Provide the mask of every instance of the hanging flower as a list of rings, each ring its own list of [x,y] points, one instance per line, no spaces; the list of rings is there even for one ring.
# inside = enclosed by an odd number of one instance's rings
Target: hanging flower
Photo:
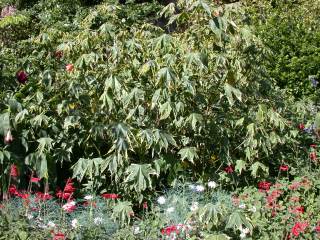
[[[317,156],[316,152],[311,152],[310,155],[310,159],[314,161],[317,159]]]
[[[16,77],[19,83],[24,84],[26,83],[28,79],[28,75],[25,71],[21,70],[22,71],[18,71],[16,75]]]
[[[291,230],[291,232],[294,236],[298,237],[300,233],[304,232],[305,230],[308,226],[309,225],[308,222],[299,222],[295,223],[295,224]]]
[[[289,166],[287,165],[281,165],[279,168],[280,171],[288,171],[289,170]]]
[[[119,194],[111,193],[107,193],[103,194],[100,196],[106,199],[114,199],[112,200],[120,198],[120,195]]]
[[[143,209],[148,209],[148,203],[145,201],[143,204]]]
[[[66,67],[66,71],[68,72],[72,72],[74,69],[74,65],[72,64],[67,64]]]
[[[10,168],[10,176],[13,177],[18,177],[19,175],[18,169],[16,165],[14,164],[12,164]]]
[[[7,132],[4,138],[4,143],[7,144],[7,145],[12,143],[13,141],[13,137],[10,130],[8,131]]]

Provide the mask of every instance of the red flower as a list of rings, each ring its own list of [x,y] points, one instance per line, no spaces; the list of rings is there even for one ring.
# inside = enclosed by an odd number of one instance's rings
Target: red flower
[[[11,185],[10,187],[9,185],[8,192],[12,195],[18,195],[19,194],[15,185]]]
[[[145,202],[143,204],[143,209],[148,209],[148,204],[149,203]]]
[[[74,193],[62,192],[60,189],[56,194],[57,197],[65,200],[71,199],[71,198],[73,194]]]
[[[73,212],[76,208],[76,202],[72,201],[68,202],[61,207],[65,210],[65,211],[69,213]]]
[[[258,183],[258,188],[261,190],[269,190],[271,185],[273,185],[269,182],[265,181],[262,181]]]
[[[303,213],[304,213],[304,207],[302,206],[298,206],[296,207],[292,210],[290,211],[294,214],[299,215]]]
[[[66,71],[71,72],[74,70],[74,65],[72,64],[67,64],[66,67]]]
[[[305,231],[305,230],[308,226],[309,225],[308,222],[299,222],[295,223],[295,224],[291,230],[291,232],[294,236],[298,237],[296,236],[299,236],[299,234]]]
[[[53,238],[53,240],[64,240],[65,239],[65,235],[63,233],[59,232],[57,234],[56,232]]]
[[[103,194],[100,196],[106,199],[116,199],[120,197],[120,195],[118,194],[110,193],[107,193]]]
[[[22,70],[20,71],[18,71],[16,75],[16,77],[19,83],[24,84],[27,82],[28,78],[28,76],[26,72]]]
[[[316,148],[318,146],[315,144],[311,144],[310,147],[312,148]]]
[[[72,179],[69,178],[67,181],[66,185],[64,189],[64,192],[73,193],[75,191],[75,187],[74,189]]]
[[[69,178],[66,183],[66,185],[63,191],[59,190],[56,194],[57,197],[60,198],[64,199],[65,200],[71,199],[71,198],[73,194],[76,189],[73,186],[73,184],[72,179]]]
[[[4,138],[4,143],[7,144],[7,145],[12,143],[13,141],[13,137],[10,130],[8,131],[7,132]]]
[[[44,201],[52,199],[53,196],[48,193],[37,192],[36,195],[36,201],[42,200]]]
[[[315,231],[318,233],[320,233],[320,223],[317,223],[319,224],[315,227]]]
[[[20,198],[25,199],[29,199],[30,194],[26,193],[19,193],[17,194]]]
[[[279,168],[280,171],[288,171],[289,170],[289,166],[287,165],[281,165]]]
[[[170,225],[172,226],[165,227],[165,228],[161,230],[162,235],[166,235],[169,236],[173,233],[179,234],[179,231],[176,225]]]
[[[234,172],[234,166],[232,165],[230,165],[228,166],[223,170],[227,173],[230,174]]]
[[[300,130],[304,130],[305,126],[303,123],[300,123],[298,126],[298,127]]]
[[[311,152],[310,155],[310,159],[314,161],[315,159],[316,161],[317,157],[316,152]]]
[[[14,164],[12,164],[10,170],[10,175],[11,177],[15,177],[19,176],[19,174],[17,166]]]
[[[38,183],[41,179],[42,178],[33,177],[29,180],[33,183]]]

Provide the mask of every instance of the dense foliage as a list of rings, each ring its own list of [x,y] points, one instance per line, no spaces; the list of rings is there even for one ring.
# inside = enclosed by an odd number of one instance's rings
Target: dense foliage
[[[312,8],[311,2],[282,3],[277,1],[264,2],[261,6],[253,1],[224,4],[219,1],[181,0],[162,5],[162,1],[143,2],[131,1],[121,4],[116,1],[82,1],[56,0],[22,1],[0,0],[1,15],[0,22],[0,91],[0,134],[4,140],[0,142],[1,192],[4,203],[1,207],[3,238],[10,236],[13,225],[20,225],[15,239],[40,239],[44,236],[56,239],[130,239],[169,239],[179,237],[183,239],[200,239],[257,238],[262,239],[295,237],[305,233],[306,238],[318,237],[318,215],[312,214],[319,209],[319,183],[315,176],[304,177],[308,171],[318,172],[317,144],[319,136],[320,116],[317,112],[319,66],[319,32],[317,28],[316,8]],[[304,205],[303,215],[289,214],[292,208]],[[304,194],[306,200],[295,201],[299,206],[290,204],[291,194],[298,198]],[[298,102],[288,92],[300,97],[312,93],[312,98],[305,98]],[[292,193],[289,187],[299,181],[299,191]],[[313,9],[311,16],[299,21],[309,9]],[[289,13],[299,8],[298,14],[292,18]],[[65,236],[71,223],[73,230]],[[80,222],[90,219],[89,226]],[[155,196],[164,195],[155,203]],[[283,9],[289,10],[282,16]],[[189,186],[188,182],[197,182]]]

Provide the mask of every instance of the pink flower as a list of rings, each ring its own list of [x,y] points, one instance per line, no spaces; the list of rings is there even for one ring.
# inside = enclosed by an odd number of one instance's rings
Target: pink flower
[[[291,230],[291,232],[294,236],[298,237],[300,233],[304,232],[305,230],[308,226],[309,225],[308,222],[299,222],[295,223],[295,224]]]
[[[149,203],[145,202],[143,204],[143,209],[148,209],[148,204]]]
[[[65,235],[63,233],[59,232],[57,233],[55,233],[53,239],[54,240],[65,240]]]
[[[304,130],[305,126],[303,123],[300,123],[298,126],[298,127],[300,130]]]
[[[118,194],[110,193],[107,193],[103,194],[100,196],[106,199],[116,199],[120,197],[120,195]]]
[[[41,179],[42,178],[33,177],[29,180],[33,183],[38,183]]]
[[[311,152],[310,155],[310,159],[314,161],[318,158],[317,157],[316,152]]]
[[[67,203],[62,206],[62,207],[65,211],[69,213],[73,212],[76,208],[76,202],[72,201],[71,201]]]
[[[7,145],[12,143],[13,141],[13,137],[10,130],[6,133],[6,134],[4,138],[4,143],[7,144]]]
[[[312,148],[316,148],[318,146],[315,144],[311,144],[310,147]]]
[[[4,7],[1,11],[0,18],[4,18],[5,17],[14,15],[14,13],[15,13],[17,9],[13,6],[8,6]]]
[[[320,223],[317,223],[319,224],[315,227],[315,231],[318,233],[320,233]]]
[[[16,165],[14,164],[12,164],[10,170],[10,176],[13,177],[18,177],[19,175],[18,169]]]
[[[74,65],[72,64],[67,64],[66,67],[66,71],[71,72],[74,70]]]
[[[291,213],[298,215],[302,214],[303,212],[304,214],[304,207],[302,206],[298,206],[294,208],[291,210]]]
[[[28,76],[26,72],[22,70],[20,71],[18,71],[16,75],[16,77],[19,83],[24,84],[27,82],[28,78]]]
[[[269,182],[265,181],[262,181],[258,183],[258,188],[261,190],[269,190],[271,185],[273,185]]]
[[[288,171],[289,170],[289,166],[287,165],[281,165],[279,168],[280,171]]]
[[[233,165],[229,165],[223,170],[227,173],[230,174],[234,172],[234,166]]]

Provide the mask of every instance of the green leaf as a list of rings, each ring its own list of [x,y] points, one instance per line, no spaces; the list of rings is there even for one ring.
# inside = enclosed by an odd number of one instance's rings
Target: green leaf
[[[191,162],[194,163],[194,159],[197,159],[198,158],[197,149],[194,147],[188,147],[181,149],[178,153],[181,157],[182,162],[185,158],[186,159]]]
[[[47,138],[43,137],[45,138],[41,138],[36,141],[39,143],[37,151],[38,150],[39,152],[50,151],[52,149],[52,145],[53,139],[49,138]]]
[[[269,168],[262,163],[260,162],[256,162],[250,167],[251,173],[251,175],[256,178],[257,176],[258,170],[260,169],[266,174],[268,174],[269,170]]]
[[[233,106],[234,103],[233,94],[241,103],[242,99],[242,93],[237,89],[231,86],[231,85],[227,83],[226,82],[224,87],[225,93],[229,102],[230,106]]]
[[[124,182],[131,183],[130,187],[131,189],[135,189],[136,192],[141,192],[147,189],[148,188],[152,189],[152,184],[151,175],[156,175],[156,170],[152,169],[151,164],[131,164],[126,171],[127,177]]]
[[[241,174],[243,170],[246,170],[246,162],[243,160],[237,160],[236,163],[235,167],[235,171],[239,172]]]
[[[252,231],[252,225],[246,217],[239,211],[233,211],[229,217],[227,221],[226,228],[226,229],[231,228],[235,230],[235,231],[241,228],[244,226]]]
[[[159,111],[160,113],[160,120],[163,120],[169,117],[172,110],[172,108],[170,102],[166,101],[168,102],[163,103],[165,104],[160,105]]]

